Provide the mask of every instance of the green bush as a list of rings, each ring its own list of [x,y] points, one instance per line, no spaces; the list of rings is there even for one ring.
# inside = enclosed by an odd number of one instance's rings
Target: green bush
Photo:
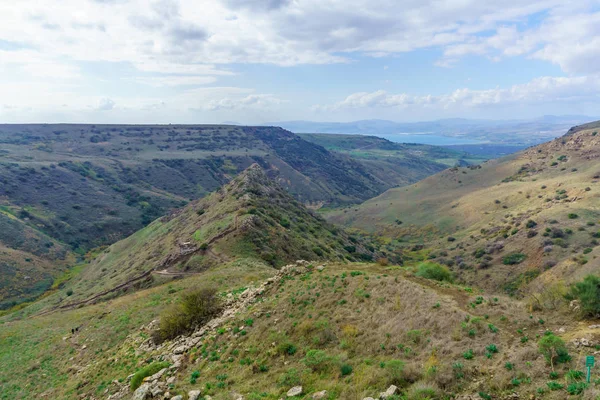
[[[331,357],[324,351],[320,350],[309,350],[306,355],[303,361],[305,365],[311,369],[316,372],[322,372],[328,369],[331,361]]]
[[[578,214],[573,213],[569,213],[568,216],[569,219],[576,219],[578,218]]]
[[[564,342],[561,338],[555,335],[551,332],[546,332],[546,334],[540,339],[538,343],[538,347],[539,351],[543,354],[546,359],[551,365],[553,367],[556,362],[560,363],[564,363],[568,362],[571,358],[568,353],[568,351]]]
[[[416,275],[423,278],[435,280],[440,281],[445,281],[452,282],[452,275],[450,271],[447,267],[435,263],[429,262],[424,262],[420,264],[419,263]]]
[[[345,376],[350,375],[353,371],[353,369],[351,365],[347,364],[343,364],[340,366],[340,370],[341,376]]]
[[[548,385],[549,389],[553,391],[560,390],[565,387],[564,386],[564,385],[554,381],[549,381],[551,382],[547,382],[547,387]]]
[[[508,265],[513,265],[518,264],[522,262],[526,259],[526,255],[522,253],[513,253],[508,255],[503,258],[503,264]]]
[[[588,384],[584,382],[575,382],[577,383],[572,383],[568,385],[566,389],[569,394],[574,395],[578,395],[582,393],[588,386]]]
[[[404,370],[405,364],[402,360],[393,359],[395,360],[390,360],[386,362],[384,367],[386,374],[388,378],[388,383],[400,386],[404,383]]]
[[[291,369],[284,373],[279,377],[278,382],[281,386],[286,387],[290,387],[295,386],[301,384],[301,379],[300,374],[295,368],[291,368]]]
[[[219,313],[221,309],[221,302],[214,288],[202,288],[202,289],[191,291],[183,295],[179,303],[164,312],[161,316],[158,330],[153,333],[153,338],[156,343],[161,343],[165,340],[171,339],[190,331],[199,325],[205,323]]]
[[[155,362],[137,371],[132,377],[130,381],[130,387],[133,392],[142,384],[144,378],[151,376],[155,374],[164,368],[167,368],[171,365],[167,362]]]
[[[439,394],[437,389],[426,385],[427,384],[418,383],[412,386],[411,386],[407,393],[406,398],[408,400],[433,400],[439,398]]]
[[[570,296],[579,300],[582,313],[587,317],[594,317],[600,314],[600,277],[593,275],[587,275],[582,282],[575,283],[571,288],[570,292]]]

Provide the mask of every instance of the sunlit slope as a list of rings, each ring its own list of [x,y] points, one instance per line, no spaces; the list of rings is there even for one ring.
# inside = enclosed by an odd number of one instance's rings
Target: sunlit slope
[[[572,130],[566,135],[553,141],[528,149],[510,157],[484,163],[479,167],[455,168],[444,171],[409,187],[393,189],[357,207],[348,207],[329,216],[330,221],[346,226],[374,233],[386,241],[400,241],[421,242],[433,250],[431,259],[451,265],[464,280],[486,287],[501,288],[511,292],[539,276],[540,280],[554,278],[578,279],[586,274],[597,270],[600,265],[596,255],[597,238],[600,227],[600,137],[594,125],[590,129]],[[522,254],[522,259],[517,262],[505,259],[513,253]]]

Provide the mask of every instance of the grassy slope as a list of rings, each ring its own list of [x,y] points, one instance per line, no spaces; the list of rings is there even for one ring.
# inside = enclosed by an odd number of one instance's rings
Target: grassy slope
[[[466,281],[479,283],[488,288],[512,290],[539,275],[538,280],[565,278],[569,281],[580,278],[599,266],[595,250],[583,257],[583,249],[596,247],[591,234],[599,229],[592,224],[600,223],[600,215],[597,158],[599,154],[600,138],[594,129],[586,129],[502,159],[486,162],[479,168],[456,168],[444,171],[409,187],[393,189],[357,207],[350,207],[330,214],[329,219],[333,222],[376,233],[389,241],[407,239],[424,241],[436,251],[438,261],[455,260],[455,269]],[[505,249],[487,255],[492,258],[485,265],[474,254],[477,249],[488,249],[499,242]],[[526,253],[527,260],[517,265],[503,265],[503,257],[513,252]],[[573,231],[559,239],[543,236],[545,230],[555,228]],[[538,223],[534,230],[524,226],[529,218]],[[456,238],[455,242],[446,241],[448,234]],[[550,262],[558,265],[545,272]],[[577,214],[578,218],[569,220],[569,213]],[[536,236],[528,237],[529,230],[537,232]]]
[[[253,165],[218,191],[154,222],[131,236],[107,248],[72,282],[65,286],[61,292],[44,301],[56,305],[71,304],[115,287],[149,270],[165,270],[170,273],[193,273],[216,266],[230,260],[249,258],[267,262],[276,267],[298,258],[313,260],[356,260],[362,257],[373,258],[373,253],[357,238],[350,238],[345,232],[334,227],[293,199],[283,188],[267,177],[258,165]],[[151,284],[159,275],[151,276],[110,295],[116,296],[131,288]],[[191,254],[180,256],[187,249],[196,249]],[[64,295],[69,290],[74,292],[69,298]]]
[[[330,265],[323,271],[284,279],[281,285],[268,290],[261,300],[223,326],[222,334],[202,342],[186,358],[170,393],[186,393],[190,389],[211,387],[208,392],[216,399],[229,399],[233,391],[251,398],[279,399],[294,384],[302,384],[306,393],[327,389],[331,399],[360,399],[378,394],[392,382],[384,366],[392,360],[403,360],[406,365],[403,375],[405,390],[422,385],[439,389],[446,393],[476,393],[480,391],[497,395],[516,391],[525,396],[546,385],[550,368],[538,354],[535,336],[546,328],[556,330],[563,326],[569,336],[579,327],[567,316],[528,315],[522,304],[511,299],[470,292],[461,287],[414,278],[410,268],[382,267],[372,264]],[[42,394],[53,399],[71,399],[77,396],[103,398],[118,388],[112,380],[126,381],[126,377],[150,362],[151,355],[135,349],[148,335],[140,326],[153,320],[186,289],[212,285],[225,294],[267,277],[273,270],[264,263],[233,262],[189,278],[131,294],[96,305],[27,318],[30,309],[0,319],[0,373],[0,399],[25,399]],[[312,372],[302,360],[310,349],[322,350],[331,358],[321,372]],[[494,343],[500,351],[490,359],[485,358],[485,347]],[[298,373],[298,382],[279,383],[283,376],[290,375],[294,368]],[[297,348],[294,354],[279,353],[278,348],[287,342]],[[547,399],[564,399],[565,391],[547,393]],[[351,365],[352,374],[340,376],[340,364]],[[465,360],[462,354],[470,349],[474,352],[474,360]],[[569,365],[557,368],[561,382]],[[189,382],[193,371],[200,371],[196,384]],[[511,371],[504,369],[507,361],[515,365]],[[487,325],[492,324],[499,330],[495,334]],[[512,383],[514,377],[522,383],[517,387]],[[546,321],[543,327],[537,322],[540,317]],[[245,333],[233,334],[240,326]],[[530,340],[522,343],[522,336],[528,336]],[[76,326],[80,331],[71,334]]]

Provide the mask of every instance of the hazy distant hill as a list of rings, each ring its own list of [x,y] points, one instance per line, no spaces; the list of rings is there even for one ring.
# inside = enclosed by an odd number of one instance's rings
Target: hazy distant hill
[[[508,144],[535,145],[552,139],[562,134],[573,125],[578,125],[596,118],[576,115],[568,116],[544,116],[536,119],[526,120],[486,120],[457,118],[418,122],[402,123],[384,120],[364,120],[344,123],[338,122],[284,121],[275,124],[296,133],[332,133],[353,134],[386,135],[404,133],[426,133],[434,135],[475,140],[497,144]]]

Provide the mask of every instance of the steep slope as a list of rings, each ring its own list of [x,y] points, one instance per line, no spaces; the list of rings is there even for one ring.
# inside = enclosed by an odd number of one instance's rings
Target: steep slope
[[[55,296],[53,300],[62,306],[68,306],[83,301],[96,301],[102,298],[116,296],[131,288],[152,284],[156,280],[195,273],[213,267],[242,259],[250,259],[276,267],[295,259],[351,261],[374,259],[373,247],[365,245],[359,238],[351,237],[308,210],[288,194],[280,185],[268,178],[258,164],[254,164],[216,192],[183,208],[155,221],[133,235],[107,248],[85,269],[76,281],[65,289],[73,292],[69,297]]]
[[[24,223],[23,220],[12,214],[8,210],[0,208],[0,230],[5,238],[0,245],[0,310],[10,307],[20,302],[29,300],[38,296],[50,287],[56,277],[62,274],[75,259],[66,246]],[[22,218],[27,219],[23,214]]]
[[[416,156],[400,169],[388,165],[384,170],[343,154],[335,153],[280,128],[213,125],[44,125],[0,125],[0,209],[23,230],[33,230],[49,241],[66,245],[68,249],[82,255],[93,248],[111,244],[130,235],[170,211],[215,191],[253,163],[259,163],[271,178],[276,180],[299,201],[314,208],[361,202],[399,184],[412,182],[423,175],[436,172],[441,166]],[[24,260],[39,256],[28,250],[22,241],[15,244],[12,229],[0,229],[0,245],[23,252],[23,256],[12,257],[15,268],[31,271],[31,265]],[[0,279],[0,285],[28,294],[27,283],[21,287],[18,280],[4,280]],[[46,274],[42,272],[44,286],[49,282]],[[9,294],[0,292],[0,303]],[[54,263],[54,259],[41,257],[48,263]]]
[[[600,236],[596,224],[600,222],[600,188],[597,183],[600,178],[600,138],[594,124],[591,129],[572,130],[568,135],[502,159],[489,161],[479,166],[448,169],[409,187],[393,189],[357,207],[351,207],[331,214],[328,219],[345,226],[376,233],[401,248],[408,248],[401,240],[425,243],[432,251],[430,258],[451,265],[463,280],[489,288],[503,289],[513,294],[535,279],[534,283],[564,279],[568,282],[582,277],[600,266],[596,236]]]

